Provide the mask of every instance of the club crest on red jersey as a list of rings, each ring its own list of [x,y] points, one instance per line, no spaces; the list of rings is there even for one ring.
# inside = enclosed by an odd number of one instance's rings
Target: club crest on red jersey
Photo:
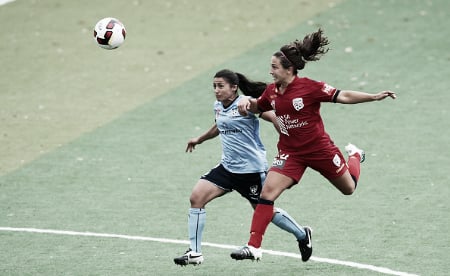
[[[303,99],[301,98],[296,98],[292,100],[292,103],[296,111],[297,111],[301,110],[304,106]]]

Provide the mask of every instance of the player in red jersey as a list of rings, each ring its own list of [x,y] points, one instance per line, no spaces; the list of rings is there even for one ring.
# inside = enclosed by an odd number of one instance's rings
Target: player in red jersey
[[[360,164],[364,159],[364,151],[351,144],[345,147],[349,156],[347,161],[325,130],[320,113],[320,102],[330,102],[346,104],[352,104],[382,100],[388,97],[395,99],[396,95],[391,91],[384,91],[374,94],[356,91],[344,90],[339,90],[325,83],[297,76],[298,70],[302,70],[308,61],[316,61],[327,52],[328,39],[324,35],[320,28],[318,31],[308,35],[301,41],[297,40],[280,48],[271,58],[271,68],[270,72],[275,82],[270,84],[258,99],[247,97],[242,99],[238,104],[239,112],[245,114],[249,111],[253,113],[275,110],[281,132],[278,143],[278,153],[273,162],[263,186],[258,204],[253,216],[248,244],[231,253],[231,257],[236,260],[249,259],[258,260],[262,256],[260,248],[265,231],[273,215],[274,201],[286,190],[299,182],[307,167],[311,168],[317,171],[330,181],[342,194],[349,195],[354,192],[360,173]],[[311,233],[309,232],[300,249],[302,254],[302,260],[307,261],[312,254]]]

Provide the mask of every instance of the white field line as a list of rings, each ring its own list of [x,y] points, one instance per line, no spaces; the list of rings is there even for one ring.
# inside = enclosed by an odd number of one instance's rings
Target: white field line
[[[0,227],[0,231],[15,232],[21,232],[36,233],[49,234],[92,237],[111,238],[115,238],[132,240],[149,241],[165,243],[184,244],[188,245],[190,241],[161,238],[157,238],[116,234],[70,231],[46,229],[26,228]],[[419,276],[414,274],[392,270],[388,268],[381,267],[353,262],[312,256],[310,260],[317,262],[352,267],[354,268],[373,271],[390,275],[405,276]],[[269,250],[263,250],[263,252],[267,254],[301,259],[301,255],[293,253]],[[236,249],[238,246],[205,242],[201,245],[226,249]]]
[[[0,5],[4,5],[11,2],[16,1],[14,0],[0,0]]]

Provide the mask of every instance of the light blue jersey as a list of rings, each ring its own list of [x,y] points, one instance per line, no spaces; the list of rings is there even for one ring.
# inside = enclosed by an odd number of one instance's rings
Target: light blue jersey
[[[266,152],[259,135],[260,128],[258,118],[250,112],[248,116],[244,117],[239,114],[237,104],[242,96],[239,96],[231,105],[225,108],[221,102],[217,101],[214,104],[214,109],[216,122],[220,135],[222,146],[222,153],[221,164],[229,171],[233,173],[250,173],[263,172],[267,170],[268,166],[266,158]]]

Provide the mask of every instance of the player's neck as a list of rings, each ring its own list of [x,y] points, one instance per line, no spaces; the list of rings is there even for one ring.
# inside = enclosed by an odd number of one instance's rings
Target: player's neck
[[[286,81],[282,81],[281,83],[277,85],[277,93],[282,94],[284,94],[289,84],[292,83],[295,77],[296,76],[291,76],[293,77],[289,77]]]
[[[223,104],[224,108],[228,108],[238,97],[238,95],[235,95],[226,100],[222,101],[222,106]]]

